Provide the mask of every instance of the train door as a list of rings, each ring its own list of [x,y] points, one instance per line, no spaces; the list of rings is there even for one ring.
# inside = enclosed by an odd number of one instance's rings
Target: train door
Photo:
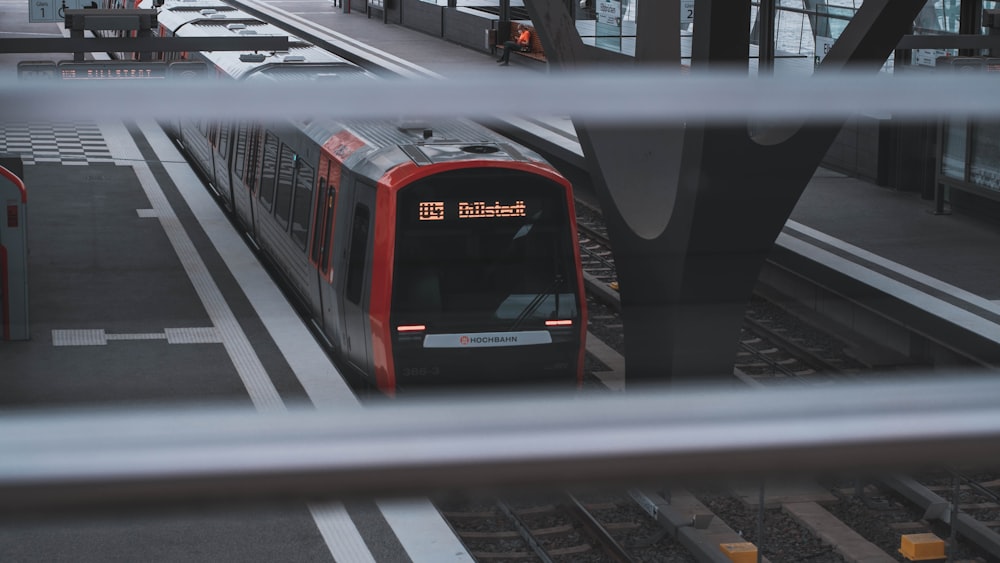
[[[228,123],[220,123],[215,126],[215,131],[213,143],[215,149],[214,153],[214,175],[217,190],[225,202],[227,209],[231,211],[234,206],[233,200],[232,185],[229,173],[230,138],[231,136],[232,124]]]
[[[233,133],[235,139],[231,141],[233,157],[230,159],[232,163],[231,186],[234,208],[238,219],[245,231],[253,231],[253,209],[251,204],[252,190],[255,180],[257,170],[256,159],[257,150],[256,143],[256,129],[245,123],[240,123]]]
[[[366,374],[372,374],[372,365],[369,346],[371,331],[368,315],[370,299],[371,255],[374,220],[373,216],[375,188],[360,183],[353,191],[356,196],[351,204],[346,233],[348,237],[342,271],[346,270],[336,277],[344,324],[344,332],[342,336],[344,354],[352,364]]]
[[[207,177],[214,190],[216,184],[214,176],[213,153],[210,139],[212,124],[205,120],[198,120],[194,122],[185,121],[180,123],[179,130],[182,143],[189,153],[197,163],[201,170]]]
[[[310,260],[316,269],[320,299],[319,308],[321,312],[319,316],[320,328],[333,342],[333,333],[336,329],[339,315],[339,305],[334,297],[332,253],[337,191],[340,179],[340,164],[322,155],[320,161],[318,175],[318,189],[316,195],[315,213],[310,254]]]
[[[260,167],[257,175],[257,179],[254,185],[256,189],[251,195],[254,200],[254,222],[250,231],[254,239],[263,242],[258,232],[262,228],[260,218],[270,214],[273,208],[273,203],[278,173],[279,139],[272,131],[262,131],[259,135],[263,141],[260,147]]]

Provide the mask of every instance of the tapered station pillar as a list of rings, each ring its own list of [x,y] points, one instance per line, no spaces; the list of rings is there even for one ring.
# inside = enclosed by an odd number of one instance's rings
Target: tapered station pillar
[[[739,329],[760,270],[789,215],[843,123],[770,124],[746,121],[724,125],[694,122],[647,126],[595,124],[574,116],[575,125],[608,226],[619,276],[625,336],[626,387],[654,384],[731,384]],[[817,73],[835,73],[842,70],[877,72],[903,35],[908,33],[923,3],[886,0],[867,0],[830,50]],[[696,0],[691,73],[749,67],[750,0]],[[562,0],[531,0],[525,3],[554,72],[563,69],[580,69],[607,58],[584,45]],[[680,0],[659,0],[643,4],[638,11],[636,59],[624,63],[650,68],[652,72],[674,72],[680,81],[679,37],[664,32],[678,28]],[[748,76],[747,80],[770,79]]]

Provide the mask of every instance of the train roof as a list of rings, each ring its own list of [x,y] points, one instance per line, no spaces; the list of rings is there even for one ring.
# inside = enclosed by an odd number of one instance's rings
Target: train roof
[[[401,118],[397,119],[357,119],[338,122],[335,126],[350,130],[354,134],[376,148],[422,143],[452,143],[475,144],[509,142],[504,138],[483,127],[466,120],[452,119],[417,120]]]
[[[314,140],[321,145],[330,139],[346,132],[366,143],[368,151],[357,151],[358,156],[369,160],[372,153],[382,152],[389,161],[380,163],[388,168],[406,158],[420,165],[474,159],[480,161],[487,160],[513,162],[543,162],[542,157],[528,149],[514,144],[509,140],[476,123],[467,120],[442,118],[431,120],[387,119],[326,120],[319,119],[300,126]]]
[[[206,2],[185,2],[175,0],[162,8],[159,19],[161,27],[177,37],[237,37],[260,36],[288,36],[289,50],[279,52],[259,52],[215,51],[198,53],[200,57],[224,74],[238,80],[255,79],[265,79],[274,81],[301,80],[358,79],[374,78],[371,74],[343,58],[314,45],[277,27],[239,10],[220,11],[214,8],[204,8]]]
[[[168,30],[172,33],[187,22],[216,17],[232,17],[236,19],[246,19],[259,20],[251,15],[228,5],[217,2],[206,2],[202,1],[194,2],[173,0],[159,8],[157,15],[157,22],[159,26]]]

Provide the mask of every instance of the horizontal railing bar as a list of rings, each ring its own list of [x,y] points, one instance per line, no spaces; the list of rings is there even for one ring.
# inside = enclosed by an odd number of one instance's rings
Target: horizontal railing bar
[[[457,395],[435,400],[403,399],[371,407],[329,411],[293,408],[284,414],[259,414],[248,408],[167,408],[135,410],[9,412],[0,416],[0,513],[22,510],[187,502],[423,495],[441,491],[528,487],[561,487],[574,484],[656,484],[666,480],[742,478],[775,474],[897,470],[941,463],[986,465],[1000,462],[1000,380],[936,373],[944,382],[932,383],[919,379],[897,379],[878,384],[750,390],[697,390],[638,388],[622,395],[553,393],[491,397]]]
[[[571,72],[519,77],[519,85],[533,94],[529,97],[507,95],[510,80],[496,74],[470,70],[451,79],[319,80],[269,81],[151,80],[0,80],[0,104],[6,116],[24,120],[51,120],[191,117],[213,119],[313,118],[326,115],[341,117],[548,115],[573,116],[587,121],[647,125],[660,122],[746,123],[748,119],[777,122],[830,121],[861,113],[904,119],[932,119],[948,115],[1000,117],[995,94],[1000,76],[990,73],[908,73],[898,76],[837,74],[756,79],[741,73],[692,73],[686,76],[666,68],[656,72]]]

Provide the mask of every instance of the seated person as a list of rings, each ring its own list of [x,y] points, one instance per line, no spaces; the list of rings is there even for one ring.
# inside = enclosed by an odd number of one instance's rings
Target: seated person
[[[497,62],[503,65],[508,65],[511,51],[515,49],[522,50],[530,49],[531,31],[526,27],[518,24],[518,32],[517,41],[509,40],[505,41],[503,51]]]

